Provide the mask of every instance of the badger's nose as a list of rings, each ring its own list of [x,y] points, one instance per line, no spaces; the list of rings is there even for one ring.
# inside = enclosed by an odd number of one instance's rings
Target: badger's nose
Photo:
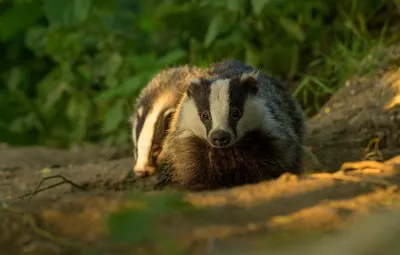
[[[230,143],[231,139],[231,135],[227,132],[222,130],[215,130],[217,131],[213,131],[210,135],[210,139],[212,144],[217,147],[222,147],[226,146]]]
[[[150,173],[148,171],[144,170],[134,170],[134,176],[137,178],[144,178],[148,176],[149,176]]]

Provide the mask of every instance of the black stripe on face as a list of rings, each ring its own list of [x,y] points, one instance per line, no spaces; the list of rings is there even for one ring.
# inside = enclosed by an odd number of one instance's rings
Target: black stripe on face
[[[144,107],[143,110],[142,114],[139,116],[137,112],[136,115],[137,120],[136,127],[136,131],[135,129],[136,135],[136,141],[135,141],[137,144],[137,141],[142,130],[146,117],[148,114],[150,109],[148,107]]]
[[[232,116],[234,116],[233,112],[235,108],[238,109],[241,115],[242,116],[248,113],[244,113],[244,105],[246,100],[248,96],[248,92],[246,88],[242,85],[239,78],[235,78],[230,81],[229,86],[230,109],[229,118],[229,124],[233,132],[234,132],[235,136],[237,135],[237,122],[240,121]]]
[[[173,113],[171,111],[170,113],[166,115],[166,113],[170,110],[168,109],[164,109],[159,115],[157,119],[155,124],[151,150],[149,155],[148,156],[148,162],[153,165],[157,164],[156,163],[157,158],[162,149],[162,144],[164,140],[171,122]]]
[[[208,121],[203,122],[204,125],[206,129],[206,130],[207,137],[212,127],[212,120],[210,110],[210,101],[211,85],[213,81],[206,79],[202,79],[197,83],[191,83],[188,87],[188,94],[189,98],[193,99],[197,108],[198,113],[200,120],[203,113],[207,113],[209,117]]]
[[[136,140],[138,140],[144,124],[146,118],[148,114],[152,107],[151,107],[158,95],[158,93],[152,93],[142,98],[137,102],[136,109],[135,108],[136,113],[135,114],[137,119],[136,128],[135,133],[136,131]],[[140,116],[139,117],[138,111],[141,107],[143,110]]]
[[[229,117],[229,124],[236,137],[237,133],[237,124],[241,117],[245,114],[252,114],[250,113],[244,113],[244,107],[245,103],[249,95],[255,95],[258,91],[257,81],[255,77],[250,76],[246,78],[236,77],[230,80],[229,87],[230,110]],[[234,113],[235,109],[239,111],[241,116],[238,120]]]

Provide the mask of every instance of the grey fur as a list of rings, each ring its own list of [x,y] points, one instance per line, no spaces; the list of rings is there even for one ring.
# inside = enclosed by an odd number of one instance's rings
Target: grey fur
[[[252,67],[237,60],[225,60],[211,65],[210,72],[211,77],[219,79],[224,79],[236,76],[240,76],[244,73],[257,73],[257,79],[259,83],[259,96],[264,99],[266,105],[270,111],[272,117],[279,125],[280,133],[281,131],[280,142],[281,150],[284,150],[287,155],[288,160],[299,157],[299,151],[302,151],[301,147],[304,143],[305,127],[303,113],[300,106],[292,97],[287,90],[283,82],[273,77],[268,76],[264,73]]]
[[[202,69],[198,74],[197,78],[205,78],[209,80],[233,79],[252,72],[256,78],[259,90],[256,96],[263,100],[270,116],[267,116],[277,125],[261,125],[263,130],[257,130],[259,136],[264,136],[263,140],[268,143],[268,150],[280,160],[280,166],[270,165],[271,169],[266,169],[262,166],[271,162],[268,153],[262,151],[261,141],[244,142],[238,147],[221,150],[206,145],[202,137],[183,137],[184,130],[180,126],[183,120],[180,111],[185,98],[184,96],[173,117],[171,128],[166,137],[162,158],[168,173],[162,176],[168,176],[173,184],[184,189],[198,190],[236,185],[243,183],[259,181],[272,176],[276,176],[283,172],[300,173],[302,169],[304,131],[305,127],[301,108],[293,99],[284,86],[282,82],[277,79],[270,77],[256,69],[237,60],[223,60],[212,65],[206,69]],[[244,151],[243,145],[252,150],[252,157]],[[211,169],[203,169],[207,165]]]

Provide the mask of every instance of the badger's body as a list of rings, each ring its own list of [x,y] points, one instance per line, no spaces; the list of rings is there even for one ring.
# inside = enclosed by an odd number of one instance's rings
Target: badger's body
[[[199,190],[220,188],[258,182],[266,179],[278,177],[285,172],[289,172],[297,174],[302,170],[302,150],[304,127],[304,123],[301,109],[278,80],[271,78],[249,66],[234,60],[225,60],[212,65],[209,69],[202,72],[198,78],[190,82],[175,111],[165,141],[160,164],[164,165],[174,186],[189,190]]]
[[[157,158],[162,148],[165,135],[167,129],[173,113],[182,96],[189,81],[198,73],[199,68],[186,66],[174,67],[165,69],[155,75],[149,83],[143,88],[138,97],[135,104],[133,113],[131,117],[134,164],[133,171],[136,177],[144,177],[153,174],[157,167]]]

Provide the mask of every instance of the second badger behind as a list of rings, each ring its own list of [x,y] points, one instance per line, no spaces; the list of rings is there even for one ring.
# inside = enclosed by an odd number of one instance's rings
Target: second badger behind
[[[189,81],[197,75],[200,69],[186,65],[184,66],[172,67],[164,69],[153,77],[149,82],[141,91],[137,99],[134,107],[134,111],[131,117],[132,131],[133,153],[135,161],[133,171],[136,177],[145,177],[153,174],[158,167],[156,163],[163,146],[163,141],[171,118]]]
[[[300,108],[280,82],[271,78],[249,66],[234,60],[226,60],[215,64],[201,76],[190,82],[174,114],[169,131],[166,137],[160,163],[164,163],[171,170],[169,174],[173,185],[183,189],[194,190],[214,189],[258,182],[263,180],[280,176],[283,172],[299,173],[302,168],[304,122]]]

